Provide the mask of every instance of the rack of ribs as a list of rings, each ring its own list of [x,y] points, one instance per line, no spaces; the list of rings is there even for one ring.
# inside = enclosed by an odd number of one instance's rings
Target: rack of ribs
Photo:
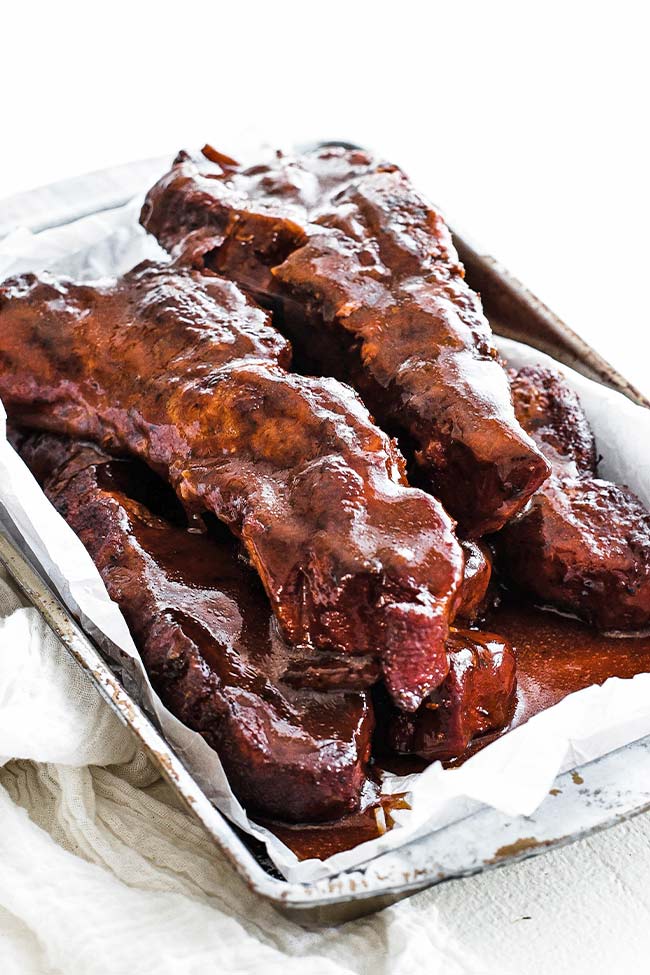
[[[439,213],[420,196],[397,166],[379,162],[363,151],[329,147],[296,156],[277,155],[270,161],[246,169],[208,146],[199,162],[181,152],[167,174],[148,192],[140,222],[171,253],[197,267],[214,269],[234,280],[273,311],[280,328],[291,338],[303,371],[332,375],[354,384],[381,425],[396,435],[414,462],[418,482],[440,498],[465,535],[476,537],[499,529],[522,508],[549,473],[544,458],[516,421],[506,375],[500,364],[479,298],[467,285],[449,231]]]
[[[0,285],[0,395],[13,422],[24,426],[90,440],[109,449],[134,455],[169,481],[190,514],[212,513],[239,537],[262,582],[286,642],[293,648],[289,671],[293,682],[327,688],[362,688],[383,677],[397,705],[411,711],[445,678],[450,664],[444,642],[458,602],[464,557],[449,517],[435,497],[405,484],[403,460],[393,441],[375,426],[357,394],[336,380],[289,374],[290,346],[270,324],[268,316],[232,283],[212,273],[145,262],[119,279],[92,286],[27,274]]]
[[[502,570],[520,587],[540,600],[574,613],[603,630],[636,630],[650,626],[650,513],[629,489],[598,478],[596,448],[593,434],[577,397],[559,373],[544,367],[527,367],[511,374],[511,383],[517,417],[524,428],[534,438],[552,466],[552,474],[519,517],[509,524],[496,538]]]
[[[219,755],[232,788],[250,812],[295,822],[333,819],[357,810],[366,779],[365,773],[374,722],[368,691],[325,693],[289,688],[280,678],[287,650],[274,625],[270,607],[255,573],[238,556],[239,545],[233,537],[215,538],[188,530],[182,510],[170,488],[136,461],[111,458],[94,446],[38,433],[21,440],[20,453],[44,487],[47,496],[80,538],[94,560],[109,594],[122,610],[153,685],[165,705],[192,730],[198,731]]]

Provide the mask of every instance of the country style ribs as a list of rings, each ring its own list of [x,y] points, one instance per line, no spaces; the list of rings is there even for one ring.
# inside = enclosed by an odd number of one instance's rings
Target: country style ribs
[[[478,296],[467,284],[448,227],[399,168],[356,149],[330,146],[245,167],[207,145],[198,159],[182,152],[147,196],[139,219],[170,254],[169,262],[144,262],[119,278],[84,284],[46,274],[17,276],[0,284],[0,397],[10,419],[12,442],[93,559],[110,595],[121,609],[154,687],[167,708],[216,750],[236,795],[252,815],[321,830],[342,817],[374,823],[368,801],[376,793],[376,769],[387,757],[397,771],[437,760],[454,764],[585,682],[585,665],[575,660],[603,661],[617,644],[650,650],[650,513],[630,490],[597,477],[597,445],[580,402],[559,373],[540,366],[504,371]],[[611,677],[610,665],[588,672]]]
[[[264,586],[287,643],[294,649],[288,677],[323,688],[362,688],[383,676],[396,705],[411,711],[444,679],[450,666],[444,640],[458,603],[464,558],[449,517],[434,497],[406,485],[402,458],[393,442],[374,425],[357,394],[334,379],[310,378],[287,372],[291,347],[270,324],[267,314],[245,297],[236,285],[212,273],[145,262],[118,280],[91,286],[45,276],[24,275],[0,285],[0,394],[11,420],[24,426],[89,439],[111,450],[135,455],[170,482],[188,512],[212,512],[239,537]]]
[[[169,172],[149,191],[140,222],[174,255],[199,267],[213,269],[233,279],[273,311],[308,370],[336,376],[355,385],[374,415],[415,459],[419,479],[455,517],[463,534],[474,537],[499,529],[520,510],[549,473],[546,461],[515,420],[507,378],[501,366],[478,297],[467,285],[450,234],[440,214],[420,196],[397,166],[379,162],[363,151],[331,147],[296,156],[277,155],[270,161],[247,169],[207,146],[200,162],[181,152]]]
[[[486,543],[465,540],[461,543],[465,554],[465,564],[463,578],[460,590],[460,604],[456,616],[467,621],[473,621],[483,616],[491,603],[492,554]]]
[[[559,373],[544,367],[527,367],[511,374],[511,383],[517,416],[524,429],[534,438],[552,466],[552,474],[531,501],[528,507],[496,537],[501,568],[515,584],[542,601],[570,611],[603,630],[636,630],[650,626],[650,513],[628,488],[597,478],[595,440],[578,398]]]
[[[275,627],[269,604],[255,572],[238,557],[238,543],[231,537],[215,539],[186,529],[182,510],[170,488],[136,461],[111,458],[95,447],[46,434],[21,437],[20,452],[44,487],[46,494],[83,542],[96,564],[109,593],[122,610],[156,691],[169,709],[217,750],[233,790],[250,812],[290,821],[317,821],[334,819],[357,809],[364,785],[373,724],[372,707],[367,691],[326,693],[294,689],[281,681],[288,651]]]

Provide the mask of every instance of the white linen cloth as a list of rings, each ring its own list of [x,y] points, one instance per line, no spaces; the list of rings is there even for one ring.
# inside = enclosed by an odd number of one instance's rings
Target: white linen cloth
[[[561,972],[584,973],[626,972],[650,950],[650,897],[646,880],[650,863],[650,817],[646,816],[564,850],[424,892],[374,916],[336,928],[309,932],[286,920],[248,891],[194,820],[174,805],[173,796],[140,750],[36,612],[20,601],[4,575],[0,575],[0,755],[6,756],[0,772],[0,972],[4,975],[127,975],[220,973],[402,975],[418,972],[449,975]]]

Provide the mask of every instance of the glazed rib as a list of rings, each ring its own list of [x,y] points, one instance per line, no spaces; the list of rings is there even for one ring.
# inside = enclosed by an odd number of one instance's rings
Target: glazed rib
[[[286,648],[273,627],[271,611],[256,574],[242,563],[234,537],[219,541],[185,529],[173,492],[137,462],[113,459],[94,447],[44,434],[28,437],[20,447],[24,459],[44,485],[48,497],[78,535],[95,562],[110,595],[121,607],[156,692],[171,711],[217,750],[232,788],[250,813],[299,822],[334,819],[357,809],[365,782],[373,720],[368,692],[321,694],[290,689],[277,678],[285,666]],[[152,513],[150,505],[165,511],[166,518]]]
[[[604,630],[635,630],[650,626],[650,513],[629,489],[596,477],[596,449],[593,434],[578,399],[559,373],[542,367],[526,367],[512,374],[511,382],[517,415],[524,428],[534,437],[552,465],[552,475],[533,498],[527,509],[497,536],[501,567],[513,582],[542,601],[572,612]]]
[[[460,590],[460,602],[456,617],[469,621],[473,621],[484,615],[493,601],[491,588],[492,566],[492,554],[486,543],[465,540],[461,543],[465,554],[465,562],[463,578]]]
[[[393,442],[374,425],[358,396],[335,380],[307,378],[285,372],[291,348],[270,325],[266,314],[245,297],[235,285],[210,273],[145,263],[118,280],[94,287],[30,275],[9,280],[0,289],[0,394],[11,418],[22,425],[93,440],[118,451],[131,452],[169,480],[189,512],[212,512],[239,536],[264,585],[287,642],[293,645],[292,680],[324,686],[368,686],[382,673],[395,700],[405,709],[413,709],[447,675],[448,659],[444,645],[462,574],[463,554],[448,516],[435,499],[404,484],[402,459]]]
[[[503,729],[513,716],[516,690],[516,661],[513,649],[502,637],[486,632],[453,629],[448,641],[451,661],[450,671],[446,679],[415,713],[400,712],[378,696],[378,738],[382,748],[398,755],[416,756],[427,761],[449,761],[462,757],[473,740],[481,735]]]
[[[545,460],[515,420],[507,378],[501,366],[478,297],[467,285],[450,234],[440,214],[418,195],[398,167],[379,163],[364,152],[329,147],[297,157],[277,156],[272,161],[246,169],[207,147],[200,163],[181,153],[168,173],[149,191],[140,220],[167,250],[200,267],[209,267],[226,274],[274,310],[302,359],[304,368],[351,381],[384,427],[399,435],[414,455],[424,485],[440,498],[466,534],[476,537],[498,529],[519,511],[549,472]]]

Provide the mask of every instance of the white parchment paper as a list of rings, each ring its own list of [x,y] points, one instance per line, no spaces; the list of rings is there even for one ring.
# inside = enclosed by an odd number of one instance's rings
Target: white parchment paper
[[[127,687],[157,718],[162,730],[212,801],[234,822],[263,842],[278,869],[291,881],[309,881],[353,867],[463,817],[485,803],[511,816],[530,815],[545,797],[557,774],[650,734],[650,673],[628,680],[614,679],[575,693],[497,741],[454,770],[445,770],[436,762],[421,774],[404,777],[385,775],[382,787],[385,794],[410,792],[411,809],[395,811],[396,828],[380,837],[324,860],[299,861],[274,835],[250,821],[229,787],[216,753],[196,734],[180,723],[162,704],[149,683],[123,617],[106,592],[96,568],[75,534],[48,502],[33,477],[6,440],[5,414],[0,404],[0,515],[8,531],[20,537],[36,563],[45,571],[56,591],[121,670]],[[0,280],[13,273],[46,269],[88,280],[121,273],[145,258],[166,258],[157,244],[136,224],[141,201],[135,200],[126,206],[38,234],[19,229],[0,242]],[[596,433],[599,452],[604,456],[600,475],[630,485],[650,507],[650,413],[620,395],[554,362],[577,392]],[[512,365],[553,361],[527,346],[499,339],[499,348]]]

